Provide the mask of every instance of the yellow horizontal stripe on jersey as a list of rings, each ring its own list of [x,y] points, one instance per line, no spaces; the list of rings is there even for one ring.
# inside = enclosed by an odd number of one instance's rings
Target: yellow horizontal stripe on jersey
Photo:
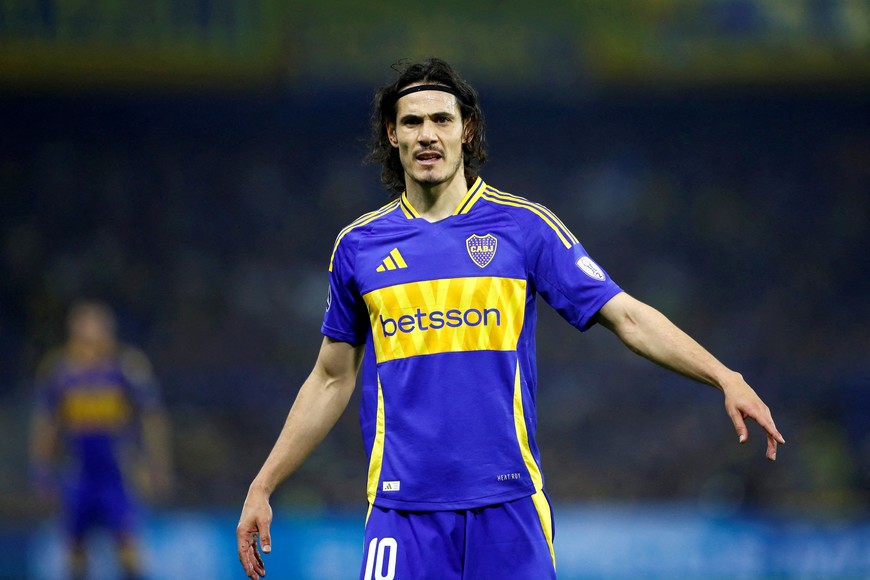
[[[104,388],[93,388],[71,391],[64,394],[60,411],[62,419],[67,429],[74,432],[83,432],[104,431],[113,432],[125,427],[131,416],[132,410],[129,401],[120,387],[111,386]]]
[[[539,216],[550,228],[554,230],[566,248],[570,248],[579,242],[570,230],[549,210],[543,206],[513,195],[503,193],[489,188],[482,197],[492,202],[515,207],[525,208]]]
[[[396,285],[372,291],[363,296],[369,310],[376,358],[379,363],[397,359],[430,354],[487,350],[511,351],[516,349],[524,319],[526,291],[526,281],[521,279],[494,277],[468,277],[423,281]]]

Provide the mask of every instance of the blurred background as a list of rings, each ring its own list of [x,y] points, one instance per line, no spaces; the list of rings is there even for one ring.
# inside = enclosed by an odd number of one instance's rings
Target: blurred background
[[[387,201],[376,168],[363,164],[373,90],[395,78],[391,63],[437,55],[454,64],[481,94],[491,158],[481,174],[494,187],[541,201],[555,211],[623,288],[660,309],[759,390],[788,442],[775,464],[764,461],[764,437],[753,423],[748,444],[739,447],[717,391],[684,380],[632,355],[603,328],[582,335],[544,307],[539,328],[539,440],[549,492],[555,504],[560,578],[870,578],[870,264],[870,0],[575,0],[547,3],[442,0],[435,8],[396,2],[270,0],[0,1],[0,577],[56,578],[62,573],[61,538],[55,517],[31,492],[26,448],[36,368],[46,350],[63,342],[65,310],[79,297],[100,298],[116,309],[122,339],[143,349],[152,361],[171,420],[175,492],[143,513],[142,540],[152,578],[240,578],[233,531],[247,486],[264,460],[317,353],[333,237],[346,223]],[[276,496],[275,552],[266,562],[275,578],[347,578],[356,575],[361,554],[366,467],[354,400],[332,434]],[[113,567],[95,538],[96,577],[113,578]]]

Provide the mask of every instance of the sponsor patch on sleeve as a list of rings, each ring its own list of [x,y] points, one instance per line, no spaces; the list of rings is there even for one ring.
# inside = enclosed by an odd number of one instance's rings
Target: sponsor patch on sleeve
[[[587,256],[583,256],[576,261],[576,264],[581,271],[589,277],[595,280],[604,281],[606,277],[603,270],[590,258]]]

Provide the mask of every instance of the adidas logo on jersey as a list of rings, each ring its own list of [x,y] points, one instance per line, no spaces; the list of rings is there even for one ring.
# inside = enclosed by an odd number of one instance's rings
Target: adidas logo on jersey
[[[400,481],[384,481],[382,485],[382,491],[400,491]]]
[[[382,272],[391,270],[408,268],[408,266],[403,257],[397,248],[394,248],[376,269],[377,272]]]

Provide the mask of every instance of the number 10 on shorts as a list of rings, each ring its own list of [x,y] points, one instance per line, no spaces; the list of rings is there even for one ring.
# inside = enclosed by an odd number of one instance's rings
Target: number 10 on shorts
[[[363,576],[363,580],[394,580],[397,554],[397,541],[393,538],[382,538],[384,539],[373,538],[369,544],[368,549],[365,572]]]

